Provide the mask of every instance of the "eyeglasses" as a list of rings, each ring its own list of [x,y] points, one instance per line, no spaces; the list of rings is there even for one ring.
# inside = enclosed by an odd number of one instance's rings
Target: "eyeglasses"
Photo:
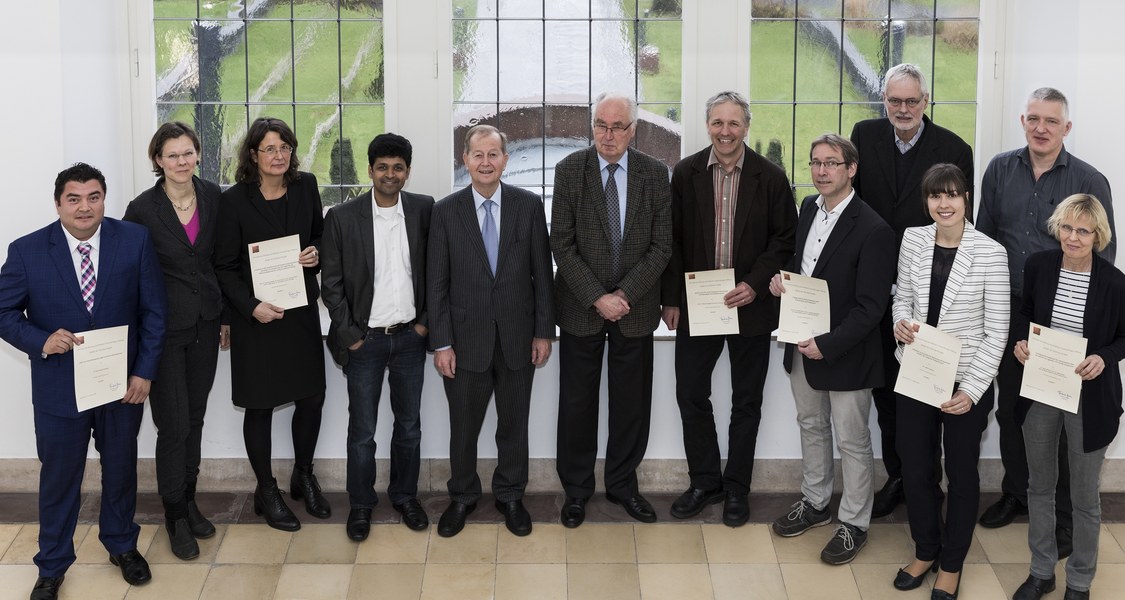
[[[905,104],[910,108],[914,108],[924,101],[924,98],[909,98],[903,99],[895,97],[885,97],[885,102],[891,106],[897,108]]]
[[[615,134],[622,134],[634,124],[631,122],[627,124],[611,126],[600,123],[594,124],[593,128],[595,132],[601,135],[611,132]]]
[[[823,162],[821,161],[813,160],[808,163],[811,169],[815,170],[825,166],[828,170],[833,170],[839,166],[849,164],[845,162],[840,162],[832,160]]]
[[[178,163],[182,159],[185,161],[189,162],[195,158],[197,154],[194,150],[186,152],[163,155],[162,158],[167,161]]]
[[[1076,233],[1081,238],[1087,238],[1094,234],[1094,232],[1083,228],[1076,228],[1068,224],[1059,225],[1059,230],[1064,237],[1069,237],[1072,233]]]
[[[293,152],[293,148],[288,145],[283,145],[279,148],[272,146],[262,149],[255,149],[257,152],[265,154],[268,156],[274,156],[279,154],[288,156]]]

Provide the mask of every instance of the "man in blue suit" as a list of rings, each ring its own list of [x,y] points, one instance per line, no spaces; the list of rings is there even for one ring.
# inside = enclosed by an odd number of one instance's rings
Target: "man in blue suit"
[[[165,328],[166,298],[159,263],[145,227],[104,217],[105,180],[100,170],[80,162],[58,174],[53,191],[59,220],[11,243],[0,276],[0,337],[28,355],[31,365],[36,443],[41,466],[39,494],[39,551],[34,559],[40,574],[30,600],[56,599],[66,571],[76,558],[72,540],[81,504],[80,490],[91,432],[101,457],[102,487],[99,538],[128,584],[139,585],[152,579],[148,564],[136,550],[139,528],[135,523],[137,439],[146,398],[160,358]],[[84,341],[75,332],[128,325],[128,383],[122,400],[79,412],[76,403],[72,348]]]

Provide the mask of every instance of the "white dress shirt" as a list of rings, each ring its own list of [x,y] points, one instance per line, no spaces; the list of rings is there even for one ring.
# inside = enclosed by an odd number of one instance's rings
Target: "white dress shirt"
[[[413,320],[416,316],[409,246],[404,212],[400,195],[394,206],[385,208],[378,206],[372,193],[374,248],[373,278],[374,294],[367,327],[387,327]]]

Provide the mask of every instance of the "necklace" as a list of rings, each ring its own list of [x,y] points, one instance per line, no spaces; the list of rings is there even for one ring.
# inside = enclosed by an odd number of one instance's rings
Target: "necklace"
[[[182,205],[173,200],[171,194],[169,194],[166,185],[163,188],[170,201],[177,210],[181,212],[186,212],[192,209],[196,200],[196,196],[193,188],[190,200],[186,205]]]

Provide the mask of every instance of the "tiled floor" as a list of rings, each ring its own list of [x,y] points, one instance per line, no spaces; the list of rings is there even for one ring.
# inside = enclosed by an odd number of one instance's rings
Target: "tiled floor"
[[[87,599],[379,599],[658,600],[907,599],[928,598],[932,575],[923,587],[912,592],[898,592],[889,584],[912,551],[903,509],[871,526],[868,545],[851,565],[832,567],[818,562],[819,551],[833,533],[830,527],[814,529],[800,537],[785,539],[772,534],[767,523],[792,497],[753,495],[754,517],[749,525],[734,530],[718,523],[719,507],[711,508],[694,521],[680,522],[665,518],[672,496],[650,496],[662,519],[648,526],[627,521],[622,511],[600,499],[591,502],[588,523],[572,531],[556,523],[559,497],[531,496],[527,502],[536,521],[532,535],[520,539],[508,533],[487,497],[460,535],[446,540],[434,531],[414,532],[397,523],[397,515],[381,504],[370,539],[357,545],[345,537],[346,500],[340,495],[329,495],[336,512],[329,521],[317,521],[301,512],[303,528],[292,534],[270,529],[245,509],[246,496],[237,494],[208,494],[199,500],[219,524],[216,537],[201,541],[201,557],[185,563],[172,557],[159,517],[159,501],[146,495],[139,500],[138,521],[143,524],[139,547],[152,565],[153,581],[131,589],[109,563],[97,536],[96,497],[88,498],[75,539],[78,557],[63,587],[62,598]],[[1028,572],[1027,526],[1025,521],[995,531],[978,528],[963,573],[961,597],[970,600],[1008,599]],[[38,526],[34,521],[35,495],[0,494],[0,539],[0,600],[27,598],[37,573],[33,564]],[[1112,494],[1102,503],[1111,510],[1102,529],[1098,571],[1091,598],[1121,598],[1125,583],[1125,524],[1115,523],[1120,499]],[[445,505],[444,497],[432,497],[423,502],[434,521]],[[1061,599],[1061,587],[1047,599]],[[12,518],[31,510],[31,518]]]

